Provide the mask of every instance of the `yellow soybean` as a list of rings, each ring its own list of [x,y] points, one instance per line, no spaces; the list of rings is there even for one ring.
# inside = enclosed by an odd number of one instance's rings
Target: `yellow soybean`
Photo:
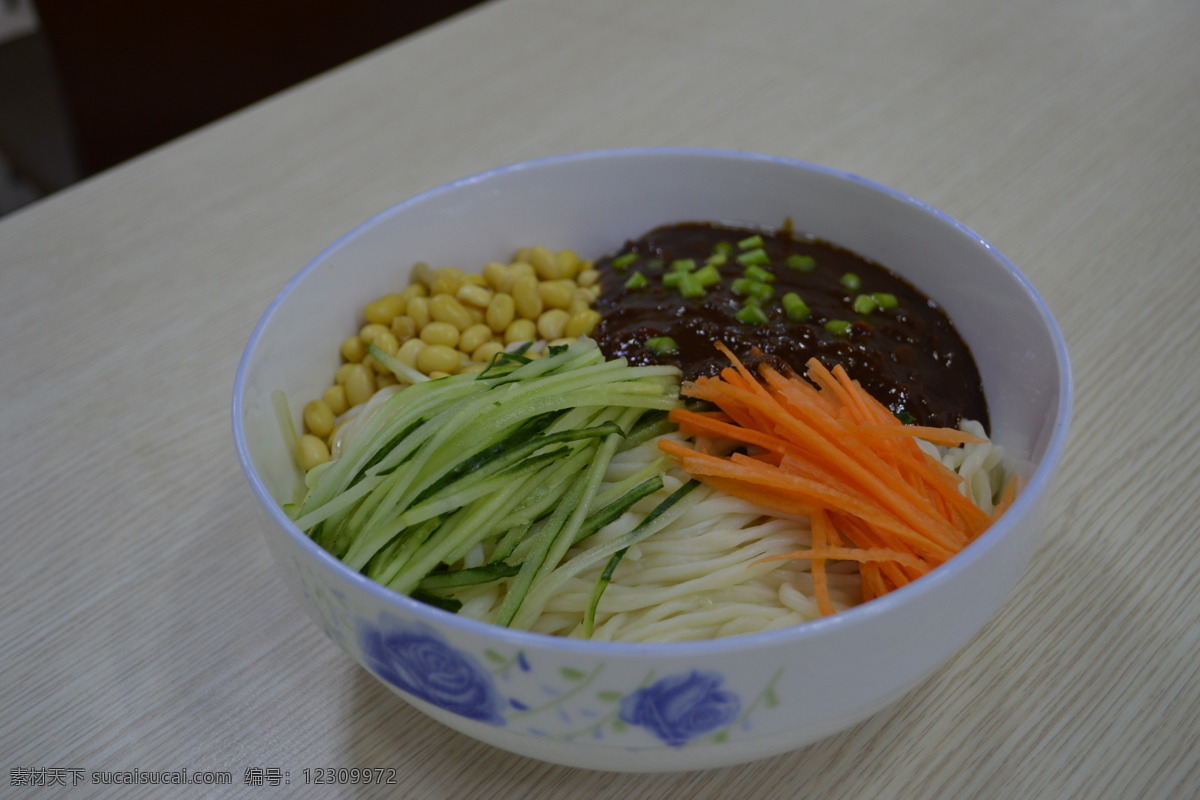
[[[518,315],[528,320],[534,320],[539,317],[543,309],[543,303],[538,288],[538,282],[535,277],[523,275],[514,282],[513,291],[513,297]]]
[[[316,436],[323,438],[327,437],[333,430],[335,418],[333,411],[323,399],[319,399],[308,402],[303,411],[303,417],[307,430]]]
[[[344,386],[336,384],[327,389],[323,394],[322,398],[335,416],[339,416],[344,413],[348,409],[348,405],[346,396]]]
[[[500,333],[504,331],[515,317],[515,303],[512,296],[506,293],[496,293],[488,306],[485,316],[486,323],[493,332]]]
[[[564,335],[570,337],[590,336],[600,319],[600,314],[592,309],[586,309],[572,313],[565,326]]]
[[[300,437],[297,458],[300,468],[307,472],[320,464],[330,461],[330,452],[324,440],[312,434],[305,434]]]
[[[474,352],[479,346],[492,339],[492,330],[487,324],[474,324],[463,331],[457,342],[458,349],[463,352],[469,354]]]
[[[342,357],[348,362],[360,362],[366,354],[365,343],[357,336],[347,337],[342,343],[340,350]]]
[[[447,294],[437,294],[429,302],[429,309],[430,315],[433,320],[450,323],[460,331],[472,324],[471,317],[463,306],[454,297]],[[422,330],[426,326],[420,325]]]
[[[364,308],[364,315],[368,322],[386,325],[390,325],[395,318],[404,312],[408,301],[401,295],[397,293],[389,293],[370,303]]]
[[[535,339],[537,334],[536,323],[530,319],[516,319],[507,327],[504,333],[504,340],[507,345],[516,342],[530,341]]]
[[[556,308],[545,311],[538,319],[537,326],[538,333],[541,338],[549,340],[560,338],[564,335],[565,328],[570,316],[565,310]]]
[[[376,390],[376,384],[374,372],[363,364],[353,364],[344,384],[348,402],[352,407],[368,401]]]
[[[417,354],[417,369],[427,374],[438,371],[450,374],[456,371],[460,364],[460,354],[455,350],[444,345],[428,345]]]
[[[421,331],[420,339],[429,345],[441,345],[453,348],[457,346],[460,336],[460,331],[455,325],[441,321],[434,321],[425,326]]]

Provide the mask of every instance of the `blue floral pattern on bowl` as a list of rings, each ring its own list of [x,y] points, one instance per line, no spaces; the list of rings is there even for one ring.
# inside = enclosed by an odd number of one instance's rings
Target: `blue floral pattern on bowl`
[[[740,702],[736,694],[721,688],[724,679],[716,673],[693,670],[689,673],[667,676],[647,687],[636,690],[620,702],[620,719],[631,725],[643,726],[667,744],[674,746],[682,746],[694,738],[711,732],[732,723],[738,716]]]
[[[366,667],[379,678],[433,705],[468,718],[496,725],[502,725],[506,722],[500,712],[502,701],[490,674],[470,655],[449,645],[431,627],[418,623],[407,623],[398,618],[386,614],[381,617],[379,626],[360,625],[359,641]]]
[[[585,671],[566,666],[538,669],[521,649],[508,656],[489,648],[482,653],[482,660],[450,644],[428,624],[407,621],[389,612],[382,612],[375,623],[356,618],[360,660],[374,675],[399,690],[446,711],[477,721],[559,741],[583,739],[601,740],[640,729],[666,744],[677,748],[700,740],[725,741],[733,729],[749,730],[751,712],[779,705],[773,688],[781,673],[777,673],[751,703],[745,705],[736,693],[725,686],[725,677],[715,672],[694,669],[658,677],[652,671],[632,690],[604,684],[604,663]]]

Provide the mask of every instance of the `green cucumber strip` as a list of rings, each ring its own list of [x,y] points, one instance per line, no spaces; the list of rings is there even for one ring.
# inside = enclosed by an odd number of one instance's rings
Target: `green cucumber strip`
[[[560,566],[539,584],[522,605],[520,620],[513,620],[513,627],[527,627],[540,613],[549,597],[569,579],[599,562],[610,557],[617,550],[628,548],[674,521],[696,502],[700,497],[687,498],[700,484],[695,480],[688,480],[660,503],[631,531],[615,539],[596,546],[577,555]],[[701,492],[697,494],[703,496],[708,492]]]
[[[415,591],[412,595],[413,598],[427,604],[452,613],[456,613],[462,608],[462,602],[456,599],[450,598],[446,598],[427,592],[419,591]]]
[[[666,412],[656,410],[644,414],[627,435],[621,445],[620,452],[624,452],[651,440],[676,430],[677,426],[669,420]]]
[[[362,571],[368,577],[384,584],[407,560],[410,554],[434,533],[442,523],[443,519],[433,518],[405,530],[400,531],[382,548],[375,554]]]
[[[491,562],[482,566],[439,573],[433,573],[425,577],[418,586],[417,591],[428,590],[439,590],[479,584],[489,582],[517,574],[519,567],[500,562]]]
[[[368,343],[367,348],[368,353],[395,375],[397,379],[409,384],[415,384],[431,380],[428,376],[413,368],[408,366],[373,343]]]
[[[383,480],[383,476],[371,476],[360,481],[325,504],[296,519],[295,524],[302,530],[308,532],[319,523],[349,508],[371,492]]]
[[[509,491],[499,490],[491,496],[458,511],[440,529],[437,536],[430,537],[412,555],[407,564],[387,583],[388,587],[402,594],[408,594],[453,551],[460,548],[468,548],[494,534],[492,526],[497,525],[500,510],[511,500]]]
[[[663,456],[650,463],[635,473],[610,486],[596,496],[592,508],[593,512],[621,497],[643,482],[657,477],[661,484],[661,475],[667,472],[669,465],[669,459],[664,453]]]
[[[435,498],[457,487],[487,478],[532,455],[545,447],[560,443],[607,436],[614,433],[621,434],[621,430],[614,422],[606,422],[594,427],[566,430],[553,433],[532,436],[520,441],[517,436],[530,436],[522,431],[505,439],[501,444],[507,448],[506,452],[491,448],[463,461],[417,497],[414,502]]]
[[[573,544],[578,544],[599,530],[617,519],[643,498],[663,488],[662,476],[656,475],[638,484],[638,485],[620,497],[604,506],[589,516],[577,534]]]
[[[438,409],[462,396],[480,391],[479,387],[464,383],[452,384],[447,381],[430,382],[415,385],[396,393],[377,409],[341,457],[329,463],[329,469],[321,475],[321,479],[310,491],[302,506],[302,513],[306,513],[330,500],[345,489],[386,444],[391,443],[396,435],[417,420],[427,416],[429,411]]]
[[[510,498],[517,493],[521,477],[539,470],[562,456],[562,452],[554,451],[529,458],[488,479],[482,480],[457,492],[450,492],[441,497],[408,507],[397,516],[386,518],[374,525],[360,531],[356,540],[356,552],[373,554],[401,530],[430,518],[453,513],[466,508],[472,503],[499,492],[507,492]]]
[[[438,495],[415,503],[409,507],[396,519],[396,523],[405,526],[414,524],[430,517],[452,512],[507,486],[511,489],[515,478],[540,469],[547,464],[558,460],[571,451],[566,446],[532,456],[516,464],[510,465],[500,473],[491,474],[477,481],[472,481],[463,487],[451,486]]]
[[[609,464],[625,431],[632,427],[641,413],[638,409],[629,409],[622,413],[616,424],[616,433],[608,435],[600,444],[593,460],[584,476],[585,488],[578,504],[563,530],[555,539],[546,557],[535,576],[535,581],[543,577],[557,567],[573,544],[587,516],[590,505],[598,491]]]
[[[299,439],[287,401],[286,394],[279,390],[271,392],[270,397],[274,415],[279,426],[290,458],[290,462],[296,477],[291,494],[293,501],[287,505],[297,505],[302,502],[306,487],[305,481],[306,477],[298,465],[299,447]]]
[[[575,480],[556,508],[538,531],[534,534],[530,553],[524,560],[517,575],[510,584],[506,595],[495,615],[494,624],[508,626],[522,607],[524,599],[530,591],[534,577],[539,571],[555,539],[579,503],[585,489],[585,481]]]
[[[609,584],[616,567],[629,548],[623,548],[611,556],[596,584],[590,597],[583,621],[582,632],[584,638],[591,638],[595,624],[595,617],[601,597]]]

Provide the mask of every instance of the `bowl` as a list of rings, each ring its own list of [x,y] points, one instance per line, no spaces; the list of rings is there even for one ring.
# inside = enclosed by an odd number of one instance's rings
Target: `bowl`
[[[841,731],[897,701],[951,658],[999,609],[1023,575],[1035,550],[1054,473],[1066,439],[1072,397],[1064,339],[1042,298],[1014,266],[976,233],[922,202],[853,174],[783,158],[734,151],[650,148],[568,154],[497,168],[417,195],[365,222],[322,251],[283,288],[254,329],[236,373],[232,418],[236,450],[259,510],[266,542],[296,599],[334,643],[404,700],[457,731],[505,750],[559,764],[603,770],[660,772],[718,767],[773,756]],[[994,438],[1027,485],[1010,509],[963,552],[918,581],[847,611],[788,629],[695,642],[660,644],[593,642],[515,631],[455,616],[388,590],[345,567],[299,531],[281,509],[298,479],[273,415],[271,393],[281,389],[292,400],[319,396],[337,365],[337,342],[354,332],[362,305],[399,284],[415,260],[477,268],[532,243],[599,257],[660,224],[704,220],[780,227],[788,217],[801,230],[846,247],[903,275],[942,305],[974,352],[988,399]]]

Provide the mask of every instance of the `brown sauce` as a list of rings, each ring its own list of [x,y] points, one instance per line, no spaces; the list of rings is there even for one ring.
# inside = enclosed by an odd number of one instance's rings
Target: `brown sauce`
[[[821,240],[796,238],[787,230],[772,232],[725,227],[707,223],[687,223],[657,228],[598,262],[601,291],[594,308],[603,316],[593,335],[607,358],[625,357],[633,364],[675,364],[687,379],[714,374],[728,364],[713,344],[721,341],[750,365],[761,359],[802,373],[809,358],[818,357],[828,368],[840,363],[867,391],[903,419],[924,425],[955,427],[965,417],[989,426],[987,406],[977,368],[969,349],[938,305],[898,275],[849,251]],[[662,282],[677,260],[694,261],[693,275],[720,247],[731,250],[716,268],[721,280],[705,287],[703,296],[686,297]],[[766,261],[760,267],[774,278],[751,282],[770,285],[771,297],[748,302],[745,280],[735,293],[735,281],[749,274],[737,256]],[[807,317],[790,316],[780,300],[788,292],[797,295],[809,309]],[[750,302],[763,313],[757,321],[747,322],[737,316]],[[756,234],[762,244],[737,245]],[[659,337],[673,339],[675,354],[665,345]],[[756,258],[746,255],[759,248],[764,252]],[[856,287],[847,272],[860,279]]]

